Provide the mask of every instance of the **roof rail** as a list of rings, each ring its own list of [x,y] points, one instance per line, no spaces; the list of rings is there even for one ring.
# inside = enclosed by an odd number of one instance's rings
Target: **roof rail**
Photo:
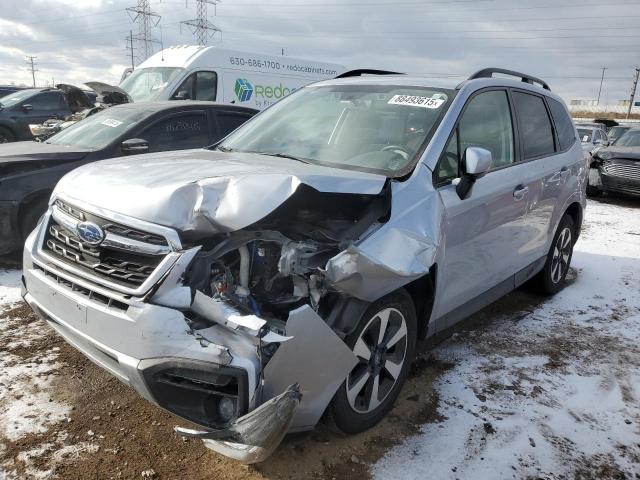
[[[345,78],[352,77],[367,75],[401,75],[404,73],[383,70],[371,69],[356,69],[354,70],[347,71],[335,77],[335,79]]]
[[[495,72],[496,73],[513,76],[516,77],[521,78],[522,82],[530,84],[538,83],[540,85],[545,89],[550,91],[550,87],[547,83],[540,79],[526,74],[515,71],[499,68],[485,68],[474,73],[467,79],[470,80],[480,78],[491,78]]]

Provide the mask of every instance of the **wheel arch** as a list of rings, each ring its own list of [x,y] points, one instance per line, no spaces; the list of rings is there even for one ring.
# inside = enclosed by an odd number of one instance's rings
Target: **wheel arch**
[[[575,231],[574,231],[576,239],[577,240],[580,234],[583,217],[583,207],[579,202],[575,201],[568,206],[564,213],[572,218],[575,227]]]
[[[417,335],[419,339],[423,339],[427,336],[429,324],[433,308],[437,284],[437,264],[433,264],[430,268],[428,273],[411,282],[403,287],[409,294],[414,304],[418,325]]]
[[[26,210],[44,199],[48,201],[48,200],[52,193],[52,189],[45,188],[32,192],[25,196],[19,204],[18,209],[18,227],[20,230],[20,235],[25,236],[24,232],[22,232],[23,226],[23,219],[24,219]]]

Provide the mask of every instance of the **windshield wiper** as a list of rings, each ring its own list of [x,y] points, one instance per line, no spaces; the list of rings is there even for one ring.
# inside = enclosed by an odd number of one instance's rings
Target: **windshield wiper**
[[[218,146],[217,145],[216,150],[223,152],[229,152],[233,151],[233,149],[226,147],[222,146]]]
[[[302,158],[291,155],[285,153],[281,153],[259,152],[252,152],[262,155],[270,156],[274,157],[285,158],[301,162],[302,163],[309,164],[310,162]]]

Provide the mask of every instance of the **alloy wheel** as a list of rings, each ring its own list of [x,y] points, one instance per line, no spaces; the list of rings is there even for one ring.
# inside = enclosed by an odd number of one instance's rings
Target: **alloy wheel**
[[[368,413],[379,407],[389,395],[401,374],[406,356],[407,344],[407,326],[405,316],[397,308],[385,308],[374,315],[367,323],[357,338],[353,351],[359,361],[347,378],[346,389],[348,402],[352,409],[359,413]]]
[[[568,270],[572,246],[572,235],[571,231],[568,227],[564,227],[557,239],[554,247],[552,260],[551,263],[551,281],[555,284],[559,283]]]

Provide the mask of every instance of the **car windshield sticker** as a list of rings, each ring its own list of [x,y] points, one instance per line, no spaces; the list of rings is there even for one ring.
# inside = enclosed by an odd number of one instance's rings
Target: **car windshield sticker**
[[[388,104],[413,106],[432,109],[436,109],[440,107],[446,100],[442,98],[427,97],[423,96],[405,95],[394,95],[388,102]]]
[[[118,120],[112,119],[106,119],[102,121],[101,124],[107,126],[114,128],[120,126],[123,122]]]
[[[589,138],[589,137],[590,136],[586,135],[584,136],[583,137],[582,142],[588,142]]]

